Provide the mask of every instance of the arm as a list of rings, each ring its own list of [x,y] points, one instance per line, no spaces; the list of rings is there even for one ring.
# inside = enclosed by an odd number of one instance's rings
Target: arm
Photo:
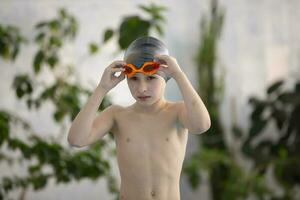
[[[68,141],[70,145],[77,147],[81,147],[86,146],[92,143],[101,138],[112,129],[114,122],[114,117],[113,117],[116,106],[112,105],[104,110],[96,117],[97,110],[103,99],[107,91],[100,86],[98,86],[94,92],[90,97],[85,105],[77,115],[71,125],[68,136]]]
[[[68,141],[70,145],[78,147],[82,147],[91,144],[100,139],[107,133],[114,128],[114,113],[118,110],[119,106],[113,105],[107,108],[103,111],[97,116],[96,115],[98,109],[106,93],[114,87],[121,81],[125,78],[124,69],[119,67],[125,63],[122,61],[115,61],[105,69],[99,84],[93,93],[89,98],[85,105],[77,115],[71,125],[68,135]],[[121,72],[121,74],[117,77],[113,74],[117,72]]]
[[[180,68],[175,58],[167,55],[156,55],[155,58],[160,64],[161,67],[160,70],[174,78],[176,82],[180,89],[184,101],[177,103],[178,113],[178,117],[181,124],[191,132],[196,133],[200,133],[204,132],[209,129],[211,123],[210,119],[209,114],[205,106],[200,97],[194,89],[190,82],[184,73]]]
[[[183,73],[178,73],[174,78],[178,85],[180,89],[184,101],[182,101],[177,104],[178,108],[179,115],[178,116],[179,120],[183,126],[193,133],[202,133],[206,131],[210,128],[211,123],[210,119],[209,114],[203,102],[200,97],[194,89],[190,82],[184,73],[182,72]]]

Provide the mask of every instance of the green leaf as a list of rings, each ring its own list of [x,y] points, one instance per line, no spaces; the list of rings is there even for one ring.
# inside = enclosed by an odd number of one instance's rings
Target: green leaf
[[[13,82],[13,86],[16,90],[16,95],[18,98],[22,98],[25,95],[29,95],[33,92],[33,88],[32,83],[28,76],[26,75],[19,75],[17,76],[16,76]]]
[[[149,32],[150,26],[150,22],[142,19],[138,16],[131,16],[126,18],[125,18],[123,22],[121,24],[119,30],[119,40],[118,40],[120,48],[122,49],[126,49],[132,41],[139,37],[143,36],[147,36]]]
[[[62,46],[62,42],[60,38],[56,36],[51,36],[49,40],[49,46],[52,47],[58,48]]]
[[[5,191],[9,191],[13,189],[13,180],[8,177],[5,177],[2,179],[2,183],[1,184],[3,188]]]
[[[300,94],[294,93],[295,92],[286,91],[288,92],[284,92],[278,95],[278,100],[284,104],[296,104],[300,103]]]
[[[274,118],[278,129],[280,130],[282,129],[284,124],[287,119],[287,114],[284,110],[274,109],[272,113],[271,114],[272,117]]]
[[[35,42],[41,43],[44,39],[46,34],[44,32],[40,32],[35,38]]]
[[[28,171],[31,173],[29,174],[33,174],[39,172],[40,172],[40,171],[42,167],[41,165],[33,165],[35,166],[30,166],[28,169]]]
[[[9,138],[9,134],[10,128],[9,123],[10,119],[9,114],[4,111],[0,111],[0,148],[6,139],[7,140]]]
[[[267,94],[271,94],[278,90],[282,85],[283,83],[283,81],[281,80],[276,82],[267,89]]]
[[[35,176],[30,178],[30,180],[33,186],[34,190],[39,190],[45,187],[47,183],[47,177],[44,175],[38,175],[40,176]]]
[[[55,20],[51,20],[48,24],[49,28],[54,32],[60,30],[58,29],[62,27],[60,26],[62,25],[60,21],[57,19],[53,19]]]
[[[44,21],[42,22],[41,22],[35,25],[35,28],[38,29],[39,29],[43,27],[47,26],[48,23]]]
[[[110,39],[111,39],[114,33],[115,32],[111,29],[107,29],[104,34],[103,43],[105,43]]]
[[[63,118],[65,116],[65,112],[60,110],[59,110],[55,111],[55,112],[53,116],[56,122],[60,122]]]
[[[59,13],[62,18],[66,18],[68,15],[66,10],[62,8],[60,10],[59,8]]]
[[[138,6],[139,8],[153,16],[153,15],[157,15],[159,14],[163,11],[167,10],[167,8],[163,6],[159,6],[153,3],[152,3],[148,6],[140,5]]]
[[[33,65],[35,74],[38,74],[36,73],[40,72],[41,66],[45,58],[44,52],[40,50],[39,50],[35,56],[34,58],[34,62]]]
[[[95,43],[90,43],[89,46],[89,50],[90,54],[94,54],[97,53],[98,49],[98,45]]]
[[[262,132],[262,131],[265,127],[268,121],[264,119],[256,119],[252,122],[251,127],[249,131],[249,136],[250,138],[254,138],[256,136],[260,133]]]
[[[160,25],[157,24],[154,26],[157,31],[160,35],[163,35],[163,33],[164,35],[163,30]]]
[[[252,107],[253,105],[254,109],[251,114],[251,119],[254,120],[262,118],[262,115],[264,111],[268,108],[268,102],[257,100],[253,102],[252,103]]]
[[[59,60],[57,56],[57,55],[54,54],[52,55],[51,56],[47,58],[47,62],[51,68],[52,70],[58,62]]]

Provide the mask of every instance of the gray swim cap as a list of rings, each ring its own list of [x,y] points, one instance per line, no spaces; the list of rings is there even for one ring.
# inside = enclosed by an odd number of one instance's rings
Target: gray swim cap
[[[124,56],[124,60],[126,63],[130,63],[134,65],[138,68],[142,66],[144,62],[149,61],[153,61],[154,59],[154,55],[158,54],[163,55],[169,55],[168,49],[167,49],[165,44],[159,40],[153,37],[149,36],[145,36],[137,39],[132,42],[129,46],[125,52]],[[165,79],[166,83],[171,77],[167,76],[164,72],[159,72],[158,75],[160,75]]]

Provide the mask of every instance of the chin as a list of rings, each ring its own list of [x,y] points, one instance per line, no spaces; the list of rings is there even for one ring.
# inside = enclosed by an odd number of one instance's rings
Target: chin
[[[153,104],[158,101],[156,100],[158,99],[154,99],[152,96],[150,99],[144,101],[139,99],[140,98],[136,98],[136,100],[139,104],[144,105],[148,105],[148,106]]]

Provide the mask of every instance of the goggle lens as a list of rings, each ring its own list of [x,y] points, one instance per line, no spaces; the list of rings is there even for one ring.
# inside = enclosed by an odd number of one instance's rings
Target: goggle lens
[[[159,70],[159,63],[154,62],[150,61],[149,62],[145,62],[141,68],[140,69],[136,68],[133,64],[128,64],[123,67],[125,67],[125,71],[124,72],[129,78],[135,74],[135,73],[140,72],[141,72],[146,75],[151,75],[155,73],[158,68]]]

